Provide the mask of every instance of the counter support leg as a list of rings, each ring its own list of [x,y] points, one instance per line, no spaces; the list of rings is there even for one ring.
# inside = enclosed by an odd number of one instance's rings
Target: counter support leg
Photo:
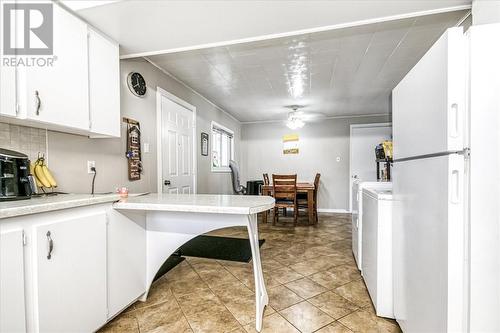
[[[247,226],[249,237],[251,247],[255,289],[256,305],[256,329],[259,333],[262,328],[264,311],[269,300],[265,285],[264,280],[260,257],[260,253],[258,233],[257,214],[248,215],[248,226]]]

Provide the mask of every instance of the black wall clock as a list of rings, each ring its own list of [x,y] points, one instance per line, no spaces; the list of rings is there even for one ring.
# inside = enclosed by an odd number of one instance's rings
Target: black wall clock
[[[139,97],[144,97],[145,94],[147,89],[146,87],[146,83],[143,77],[140,73],[136,72],[130,72],[127,78],[127,83],[130,90],[133,94]]]

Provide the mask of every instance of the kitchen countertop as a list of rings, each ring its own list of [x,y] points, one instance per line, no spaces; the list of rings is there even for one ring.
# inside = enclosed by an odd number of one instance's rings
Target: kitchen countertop
[[[267,196],[224,195],[196,194],[161,194],[154,193],[143,196],[132,197],[113,203],[115,209],[131,210],[154,211],[188,212],[203,213],[236,214],[241,214],[246,215],[253,214],[268,210],[274,207],[274,199]]]
[[[266,196],[211,195],[205,194],[158,194],[130,194],[128,198],[120,200],[119,194],[98,194],[94,195],[86,194],[59,194],[54,196],[36,197],[26,200],[8,201],[0,202],[0,219],[78,207],[111,202],[115,202],[112,207],[116,209],[135,210],[166,211],[212,213],[239,214],[252,214],[264,211],[274,207],[274,199]]]
[[[121,197],[117,194],[98,194],[94,195],[86,194],[58,194],[58,195],[42,197],[35,197],[26,200],[6,201],[0,202],[0,219],[25,215],[45,212],[64,209],[97,204],[117,201]]]

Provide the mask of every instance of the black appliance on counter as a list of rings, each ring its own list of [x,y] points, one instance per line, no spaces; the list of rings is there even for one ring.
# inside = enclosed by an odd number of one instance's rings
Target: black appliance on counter
[[[32,180],[30,174],[30,162],[27,155],[18,152],[0,148],[0,201],[30,199],[32,192]]]
[[[263,186],[264,182],[260,180],[255,180],[253,181],[247,181],[247,195],[261,195],[262,190],[261,187]]]

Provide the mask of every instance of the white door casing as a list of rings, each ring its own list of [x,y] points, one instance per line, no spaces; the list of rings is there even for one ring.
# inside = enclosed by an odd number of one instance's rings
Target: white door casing
[[[349,181],[350,201],[349,210],[352,211],[352,185],[355,178],[360,179],[363,181],[376,181],[375,147],[378,144],[385,140],[391,139],[392,135],[392,128],[391,123],[375,123],[371,124],[352,124],[350,127],[350,183]]]
[[[196,108],[173,95],[158,87],[157,90],[157,127],[158,157],[158,193],[183,194],[191,194],[196,193],[196,125]]]

